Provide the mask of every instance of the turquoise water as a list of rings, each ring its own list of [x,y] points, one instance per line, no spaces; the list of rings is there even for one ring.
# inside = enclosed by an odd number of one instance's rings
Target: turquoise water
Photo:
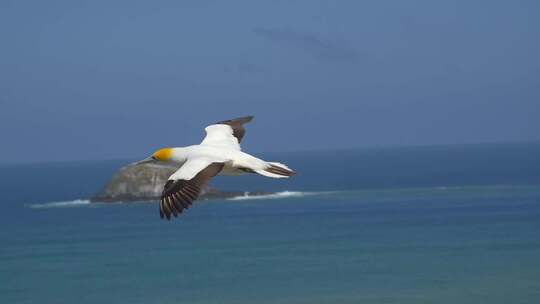
[[[84,204],[73,200],[86,198],[99,188],[123,161],[4,166],[1,172],[3,203],[1,207],[0,303],[465,303],[539,303],[540,296],[540,162],[537,145],[513,145],[495,149],[491,146],[459,148],[461,155],[457,158],[455,148],[418,150],[316,152],[299,155],[272,155],[301,169],[299,178],[289,183],[259,179],[217,179],[218,186],[301,191],[298,195],[271,199],[227,201],[219,200],[200,202],[179,220],[166,222],[159,219],[156,205],[151,203],[121,204]],[[492,158],[504,163],[493,163],[482,180],[483,161],[477,159],[478,150],[490,148]],[[442,158],[447,160],[434,167],[422,169],[426,162]],[[342,163],[356,161],[352,166],[328,165],[337,155]],[[368,170],[353,175],[358,166],[376,171],[370,181]],[[313,168],[322,163],[325,176],[315,176]],[[43,181],[33,187],[27,176]],[[467,181],[459,185],[459,174]],[[417,171],[403,172],[409,166]],[[394,177],[390,183],[385,177]],[[59,205],[50,202],[68,202]]]

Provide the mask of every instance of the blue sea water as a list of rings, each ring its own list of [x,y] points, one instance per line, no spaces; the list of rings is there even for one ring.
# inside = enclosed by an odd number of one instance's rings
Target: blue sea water
[[[265,158],[287,162],[300,173],[292,180],[273,180],[255,177],[218,177],[213,184],[220,189],[290,191],[266,198],[200,201],[180,218],[170,222],[160,220],[156,203],[108,204],[89,204],[85,200],[101,188],[107,180],[125,161],[108,161],[10,165],[0,166],[0,303],[540,303],[540,143],[394,148],[265,154]]]

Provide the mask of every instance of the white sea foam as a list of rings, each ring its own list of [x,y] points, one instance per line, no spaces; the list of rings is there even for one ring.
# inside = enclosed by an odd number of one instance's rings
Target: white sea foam
[[[291,191],[283,191],[275,193],[258,195],[250,195],[248,191],[243,195],[230,198],[226,199],[235,201],[240,200],[256,200],[279,199],[292,198],[299,197],[303,197],[309,195],[316,195],[320,194],[331,193],[332,192],[313,192]],[[31,204],[26,205],[27,207],[35,209],[58,208],[64,208],[79,207],[88,206],[91,204],[90,200],[82,199],[74,199],[76,200],[67,201],[49,202],[45,203]]]
[[[270,194],[258,195],[251,195],[247,192],[243,195],[230,198],[227,200],[246,200],[267,199],[279,199],[295,197],[303,197],[303,196],[316,194],[318,193],[312,192],[288,191],[281,191],[283,192],[278,192]]]
[[[28,207],[37,209],[44,208],[48,208],[69,207],[77,207],[86,205],[90,204],[90,200],[87,200],[78,199],[69,201],[52,202],[28,205]]]

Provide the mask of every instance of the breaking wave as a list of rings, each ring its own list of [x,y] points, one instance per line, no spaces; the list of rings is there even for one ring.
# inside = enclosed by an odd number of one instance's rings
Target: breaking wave
[[[249,200],[263,200],[276,199],[297,198],[306,196],[311,195],[320,195],[329,193],[333,192],[314,192],[292,191],[283,191],[267,194],[249,194],[249,192],[245,192],[244,195],[228,198],[226,200],[234,201]],[[36,209],[59,208],[64,208],[81,207],[93,205],[101,205],[104,203],[91,203],[91,201],[87,199],[74,199],[76,200],[65,201],[49,202],[45,203],[29,204],[25,205],[25,207]],[[111,202],[106,204],[111,205]]]
[[[36,209],[44,208],[48,208],[69,207],[77,207],[86,205],[90,204],[90,200],[89,200],[75,199],[77,200],[68,201],[52,202],[28,205],[28,207]]]
[[[308,195],[312,195],[317,194],[316,192],[312,192],[290,191],[281,191],[283,192],[278,192],[270,194],[256,195],[251,195],[247,192],[243,195],[230,198],[226,199],[229,200],[246,200],[267,199],[278,199],[294,197],[302,197]]]

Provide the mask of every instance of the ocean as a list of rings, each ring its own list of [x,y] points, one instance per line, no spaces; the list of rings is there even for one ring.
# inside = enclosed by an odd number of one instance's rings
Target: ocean
[[[88,198],[100,190],[115,171],[130,160],[0,165],[0,303],[385,303],[540,303],[540,143],[516,143],[367,149],[278,153],[262,153],[266,159],[287,163],[300,174],[289,180],[273,180],[255,176],[217,177],[212,185],[223,190],[275,191],[273,195],[198,202],[180,217],[169,222],[160,220],[157,203],[146,202],[125,204],[89,203]]]

